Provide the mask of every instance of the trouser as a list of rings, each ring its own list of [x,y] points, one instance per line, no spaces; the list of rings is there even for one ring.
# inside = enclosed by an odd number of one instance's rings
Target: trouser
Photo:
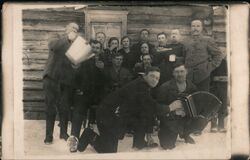
[[[205,91],[209,92],[210,88],[210,76],[200,82],[199,83],[195,83],[196,87],[197,87],[198,91]]]
[[[69,115],[71,108],[70,108],[72,104],[72,92],[73,94],[72,86],[63,84],[61,84],[60,87],[60,93],[61,91],[60,98],[59,114],[60,116],[60,135],[64,135],[67,134],[68,123],[69,119]]]
[[[147,142],[145,141],[146,129],[144,126],[138,126],[134,128],[133,140],[133,144],[132,146],[138,149],[141,149],[147,146]]]
[[[115,153],[117,152],[118,144],[118,138],[116,134],[115,136],[115,133],[111,131],[111,129],[104,126],[101,122],[97,121],[97,125],[99,132],[99,136],[96,136],[95,141],[94,139],[92,146],[93,144],[94,149],[99,153]]]
[[[215,82],[212,84],[211,93],[212,93],[220,99],[222,103],[222,105],[218,112],[218,117],[213,119],[212,118],[211,125],[212,129],[214,127],[224,128],[224,118],[228,115],[227,106],[227,83],[225,82]],[[217,122],[218,120],[218,124]]]
[[[60,84],[53,80],[48,77],[45,77],[43,82],[43,86],[45,95],[46,113],[46,138],[52,138],[53,136],[54,125],[56,116],[56,110],[59,105],[60,89]]]
[[[74,107],[72,120],[72,124],[71,135],[75,136],[75,137],[79,138],[81,128],[83,120],[86,119],[87,115],[88,106],[88,98],[84,95],[78,95],[75,93],[74,92],[73,103]]]

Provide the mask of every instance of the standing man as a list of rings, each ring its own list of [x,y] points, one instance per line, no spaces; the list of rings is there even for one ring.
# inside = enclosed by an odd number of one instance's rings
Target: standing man
[[[137,79],[131,82],[123,87],[112,93],[105,98],[100,106],[97,111],[97,124],[99,132],[99,135],[89,128],[85,129],[79,140],[79,143],[77,149],[81,152],[85,150],[88,144],[91,144],[98,153],[116,153],[118,146],[118,140],[123,138],[126,131],[129,119],[134,119],[134,123],[135,129],[134,129],[137,140],[135,146],[140,149],[146,147],[151,144],[154,144],[152,138],[149,133],[148,129],[152,129],[152,117],[156,112],[156,108],[160,108],[159,113],[163,113],[178,109],[177,106],[170,107],[166,106],[158,106],[156,102],[152,98],[150,94],[150,89],[156,86],[158,82],[160,77],[160,73],[158,68],[154,67],[149,67],[146,72],[144,76]],[[148,133],[146,137],[149,144],[144,139],[145,137],[145,133]],[[77,145],[72,145],[71,148],[76,148]]]
[[[79,26],[75,23],[71,23],[66,26],[66,34],[57,39],[55,39],[49,42],[49,55],[43,78],[44,78],[44,83],[43,85],[45,93],[46,115],[46,136],[44,142],[46,144],[51,144],[53,140],[53,136],[54,124],[56,116],[56,111],[58,108],[59,114],[61,127],[60,125],[60,138],[67,140],[68,136],[67,131],[68,115],[70,108],[71,100],[70,96],[72,92],[72,85],[74,74],[74,70],[72,64],[69,60],[65,55],[65,54],[71,45],[78,35]]]
[[[161,33],[159,34],[158,35],[158,41],[159,43],[158,52],[160,55],[160,63],[159,67],[161,71],[161,77],[159,82],[159,86],[160,85],[165,82],[168,81],[173,78],[173,66],[177,61],[177,63],[182,62],[183,64],[184,58],[184,54],[183,50],[184,50],[183,44],[180,43],[180,35],[181,37],[179,30],[175,29],[171,31],[170,39],[170,43],[168,44],[165,43],[166,35]]]
[[[136,55],[136,59],[138,63],[139,62],[141,50],[141,47],[143,43],[148,43],[149,53],[155,53],[155,46],[153,44],[149,43],[149,39],[150,41],[149,37],[150,33],[148,29],[142,29],[140,32],[139,42],[135,44],[131,47],[132,53],[133,51]]]
[[[201,21],[199,20],[193,20],[191,23],[191,37],[185,40],[184,43],[185,65],[187,68],[189,72],[188,76],[192,82],[196,85],[199,91],[209,91],[210,78],[210,74],[213,70],[219,66],[223,58],[223,55],[213,39],[209,37],[205,36],[202,35],[203,26]]]
[[[187,80],[186,79],[187,71],[183,63],[175,63],[173,73],[173,78],[169,81],[162,84],[159,88],[157,95],[157,101],[162,104],[168,105],[172,105],[180,101],[175,101],[177,100],[192,93],[196,91],[196,87],[191,81]],[[194,140],[189,136],[190,132],[187,131],[187,128],[185,128],[186,124],[189,120],[189,119],[184,117],[185,113],[181,110],[177,110],[177,111],[170,112],[170,113],[166,115],[160,116],[160,130],[158,133],[160,144],[163,149],[173,149],[175,146],[176,141],[178,134],[179,134],[181,138],[184,138],[185,142],[188,143],[195,144]]]
[[[81,128],[83,120],[87,118],[87,113],[89,109],[90,111],[89,120],[92,124],[95,120],[95,110],[90,106],[95,105],[97,105],[100,101],[101,98],[103,94],[103,74],[104,64],[100,56],[102,46],[100,42],[95,40],[91,40],[90,43],[91,47],[91,51],[95,54],[95,56],[86,61],[82,62],[80,67],[77,70],[76,76],[75,79],[73,97],[73,105],[74,107],[72,123],[71,135],[75,137],[79,138]]]

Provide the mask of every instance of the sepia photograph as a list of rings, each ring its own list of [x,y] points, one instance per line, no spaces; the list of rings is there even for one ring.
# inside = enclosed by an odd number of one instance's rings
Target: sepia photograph
[[[151,6],[141,5],[131,6],[121,5],[117,6],[107,5],[83,5],[76,7],[66,7],[23,9],[22,14],[22,21],[23,47],[22,51],[23,73],[24,150],[26,155],[77,155],[111,153],[150,152],[162,152],[173,153],[182,152],[187,154],[198,152],[214,157],[227,157],[230,152],[230,122],[229,79],[227,51],[227,6],[195,5],[173,5]]]
[[[7,13],[15,15],[8,23],[12,32],[6,41],[12,43],[12,54],[3,54],[4,95],[3,126],[3,154],[5,158],[18,159],[152,159],[229,159],[235,155],[245,154],[250,151],[245,144],[249,142],[249,112],[247,99],[249,84],[246,77],[249,73],[249,65],[246,70],[245,60],[250,60],[243,47],[249,45],[249,39],[240,38],[244,31],[246,38],[250,35],[245,25],[246,13],[242,6],[221,4],[169,3],[127,3],[101,2],[91,3],[48,4],[25,4],[13,6],[6,6]],[[242,16],[242,22],[233,21]],[[7,68],[13,72],[7,72]],[[5,47],[3,52],[7,53]],[[10,59],[6,61],[8,55]]]

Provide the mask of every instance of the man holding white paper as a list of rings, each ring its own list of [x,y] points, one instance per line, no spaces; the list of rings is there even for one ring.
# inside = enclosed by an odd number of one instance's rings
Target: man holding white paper
[[[75,23],[71,23],[66,26],[65,34],[56,39],[51,40],[48,47],[49,49],[49,56],[43,77],[44,79],[45,102],[46,106],[46,134],[44,142],[46,144],[51,144],[53,141],[53,136],[54,124],[56,116],[56,110],[60,111],[59,112],[60,122],[60,138],[65,140],[68,138],[67,129],[68,120],[68,116],[71,100],[70,96],[72,92],[72,84],[75,70],[74,69],[71,61],[67,58],[65,54],[68,50],[78,35],[79,26]]]

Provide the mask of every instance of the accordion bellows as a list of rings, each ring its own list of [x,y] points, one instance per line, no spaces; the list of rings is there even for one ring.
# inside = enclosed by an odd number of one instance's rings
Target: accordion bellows
[[[194,118],[201,116],[207,119],[209,119],[217,113],[222,104],[222,102],[214,95],[208,92],[203,91],[199,91],[187,96],[182,98],[182,100],[185,112],[187,113],[187,116]]]
[[[91,49],[91,47],[87,42],[85,39],[80,36],[78,36],[72,44],[66,53],[67,58],[75,65],[77,65],[86,60],[94,56],[95,55],[90,53]]]

